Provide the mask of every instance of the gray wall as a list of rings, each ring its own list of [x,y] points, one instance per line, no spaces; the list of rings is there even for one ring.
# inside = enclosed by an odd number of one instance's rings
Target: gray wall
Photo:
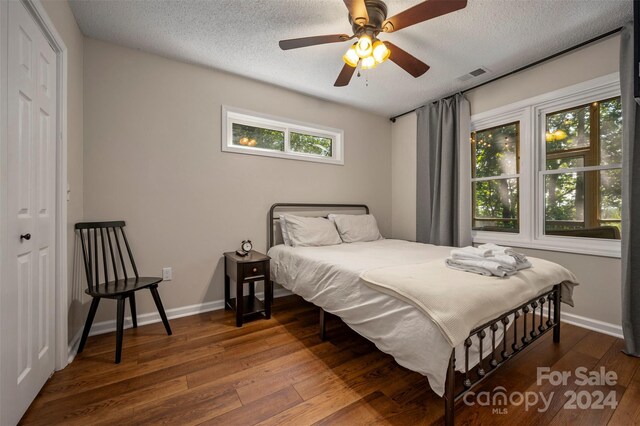
[[[618,71],[620,36],[614,36],[519,73],[466,93],[471,105],[472,115],[558,89]],[[566,307],[565,312],[618,326],[621,324],[620,301],[621,287],[620,278],[621,268],[620,259],[538,250],[521,249],[527,254],[559,263],[574,272],[580,281],[580,285],[575,291],[575,308]],[[397,237],[415,236],[415,172],[408,173],[398,168],[409,167],[415,162],[415,136],[416,117],[414,113],[400,119],[393,125],[392,136],[393,191],[392,224],[393,235]]]
[[[173,266],[173,280],[162,285],[160,290],[166,309],[223,299],[222,252],[235,250],[243,239],[250,238],[257,250],[265,251],[268,208],[275,202],[324,202],[367,203],[376,217],[384,235],[391,234],[391,126],[388,118],[306,96],[259,82],[90,39],[85,39],[84,64],[84,216],[86,220],[126,219],[140,271],[148,275],[159,275],[163,266]],[[345,165],[341,166],[221,152],[221,108],[223,104],[345,130]],[[115,306],[106,302],[99,310],[96,322],[115,319]],[[139,296],[139,313],[155,312],[150,296]]]
[[[417,116],[414,112],[398,119],[392,127],[392,234],[394,238],[416,241],[416,180],[417,166],[416,162]]]

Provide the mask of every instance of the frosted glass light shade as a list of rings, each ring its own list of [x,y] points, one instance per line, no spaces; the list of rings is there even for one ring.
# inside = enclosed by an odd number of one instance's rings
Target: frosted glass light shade
[[[360,58],[356,52],[355,44],[348,49],[348,50],[343,56],[343,61],[348,65],[355,68],[359,62]]]
[[[391,52],[383,42],[378,39],[373,45],[373,50],[372,55],[377,63],[381,63],[387,60],[390,56]]]
[[[373,44],[371,38],[367,35],[361,36],[356,44],[355,50],[358,56],[363,59],[371,55],[373,48]]]

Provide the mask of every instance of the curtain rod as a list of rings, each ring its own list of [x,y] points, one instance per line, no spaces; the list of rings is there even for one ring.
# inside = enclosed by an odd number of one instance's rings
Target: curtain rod
[[[458,91],[453,94],[443,97],[443,99],[454,95],[458,93],[465,93],[501,79],[520,72],[567,53],[615,34],[621,31],[623,27],[620,27],[590,39],[579,44],[566,49],[529,64],[507,73],[476,85],[462,91]],[[411,110],[395,116],[391,117],[390,121],[395,123],[396,119],[416,111],[420,106]]]

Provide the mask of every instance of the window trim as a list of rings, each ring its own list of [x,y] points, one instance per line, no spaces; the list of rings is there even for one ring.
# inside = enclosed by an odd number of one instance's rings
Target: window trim
[[[577,106],[598,100],[620,96],[619,73],[611,74],[487,111],[472,116],[470,133],[474,130],[515,121],[514,117],[520,114],[520,190],[520,233],[506,233],[486,231],[472,231],[473,243],[484,243],[491,242],[519,247],[619,258],[621,254],[621,241],[577,237],[544,235],[544,182],[546,158],[545,144],[539,142],[545,140],[546,128],[544,113],[558,111],[566,107]]]
[[[344,165],[344,148],[343,144],[344,136],[343,130],[289,119],[256,112],[239,108],[223,105],[221,117],[221,150],[225,152],[297,160],[339,165]],[[284,132],[284,151],[278,151],[254,147],[237,146],[232,143],[232,127],[234,123]],[[332,157],[327,157],[304,153],[295,152],[290,150],[290,132],[292,132],[332,139]]]

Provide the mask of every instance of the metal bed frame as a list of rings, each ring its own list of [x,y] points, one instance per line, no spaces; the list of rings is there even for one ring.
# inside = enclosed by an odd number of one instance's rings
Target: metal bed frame
[[[494,373],[499,367],[522,351],[549,331],[553,331],[553,343],[560,342],[560,323],[561,303],[560,284],[555,284],[552,289],[501,315],[473,329],[463,344],[464,372],[456,374],[456,349],[452,350],[446,376],[445,395],[445,425],[454,426],[455,403],[464,397],[464,395]],[[300,209],[320,211],[360,210],[368,215],[369,207],[363,204],[321,204],[299,203],[276,203],[271,206],[268,219],[269,223],[268,244],[270,248],[276,245],[275,229],[280,219],[275,216],[278,209]],[[478,364],[473,368],[469,369],[470,359],[469,349],[472,345],[474,335],[479,346]],[[324,310],[320,307],[320,337],[324,340],[326,336],[326,315]],[[491,351],[488,356],[483,356],[485,339],[489,340]],[[496,345],[496,334],[501,328],[503,332],[502,342]],[[547,311],[545,315],[545,304]]]

